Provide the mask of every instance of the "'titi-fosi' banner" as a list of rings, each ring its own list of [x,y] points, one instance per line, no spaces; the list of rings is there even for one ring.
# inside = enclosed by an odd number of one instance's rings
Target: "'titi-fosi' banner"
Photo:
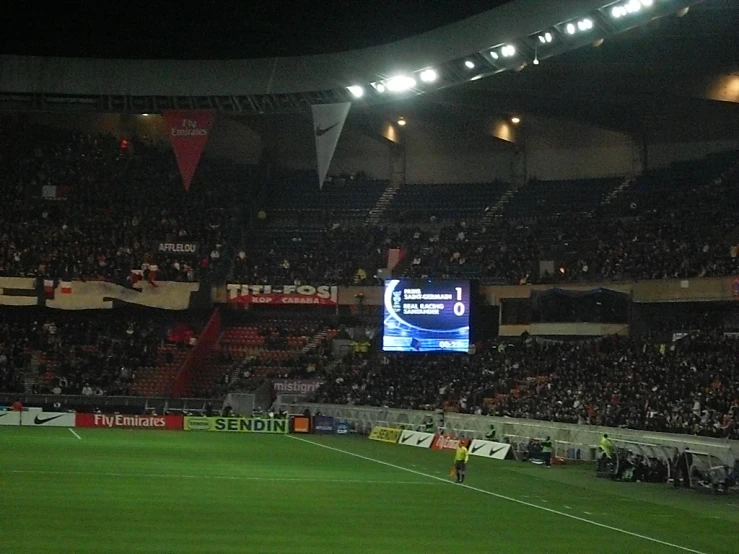
[[[460,444],[463,444],[468,447],[470,443],[470,439],[464,438],[455,438],[445,435],[437,435],[433,441],[431,448],[435,450],[454,450],[459,447]]]
[[[154,241],[153,250],[158,253],[192,256],[197,255],[199,250],[199,243],[187,242]]]
[[[401,429],[390,428],[386,427],[379,426],[375,426],[372,430],[369,436],[369,439],[383,442],[392,443],[397,443],[401,435],[402,431]]]
[[[186,190],[189,190],[192,180],[202,154],[207,142],[214,118],[214,112],[207,110],[171,110],[162,112],[169,131],[170,141],[172,145]]]
[[[404,430],[399,440],[399,444],[407,446],[410,446],[422,448],[431,448],[435,435],[432,433]]]
[[[471,455],[501,460],[504,460],[508,454],[511,448],[511,444],[475,439],[469,448],[469,454]]]
[[[183,416],[179,415],[169,415],[161,416],[147,415],[99,414],[77,413],[75,420],[75,427],[114,428],[127,428],[144,429],[167,430],[183,430]]]
[[[270,418],[266,419],[256,418],[228,417],[186,417],[184,419],[184,431],[191,431],[235,432],[250,433],[284,434],[288,432],[289,428],[289,421],[286,419],[276,419]]]
[[[286,285],[282,286],[238,284],[227,284],[228,302],[234,304],[244,304],[299,305],[336,305],[338,301],[338,287],[326,285],[315,286],[307,285]]]

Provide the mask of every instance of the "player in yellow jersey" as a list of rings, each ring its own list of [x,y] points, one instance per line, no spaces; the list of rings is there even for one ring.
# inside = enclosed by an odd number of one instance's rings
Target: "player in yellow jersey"
[[[459,446],[455,449],[454,464],[457,483],[463,483],[466,475],[466,469],[469,458],[469,453],[465,444],[460,441]]]

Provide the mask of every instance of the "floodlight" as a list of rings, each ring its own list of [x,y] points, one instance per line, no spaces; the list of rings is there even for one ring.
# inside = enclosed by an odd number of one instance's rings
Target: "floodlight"
[[[651,7],[653,4],[653,0],[641,0],[641,4],[645,7]]]
[[[466,68],[470,69],[474,69],[475,68],[475,64],[473,61],[469,60],[466,60],[464,64]]]
[[[497,60],[499,57],[499,56],[496,52],[492,51],[491,52],[490,54],[493,59]]]
[[[364,88],[361,86],[357,85],[353,85],[346,88],[355,98],[361,98],[364,94]]]
[[[406,124],[406,122],[404,118],[402,117],[401,116],[397,122],[397,124],[400,126],[405,126]]]
[[[593,23],[591,19],[586,18],[578,22],[578,29],[581,31],[586,31],[592,29],[593,25]]]
[[[511,121],[513,124],[517,124],[521,121],[519,117],[513,117],[512,116]]]
[[[389,92],[403,92],[408,90],[416,86],[416,81],[414,78],[404,75],[399,75],[389,79],[385,82],[385,86]]]
[[[376,83],[372,83],[372,86],[376,89],[378,93],[384,93],[386,90],[386,88],[384,84],[380,82]]]
[[[543,34],[538,36],[539,42],[542,44],[546,44],[551,43],[553,39],[553,35],[549,32],[547,32]]]
[[[433,69],[426,69],[420,73],[420,80],[426,83],[431,83],[437,80],[438,76],[437,72]]]
[[[511,57],[515,55],[516,51],[515,47],[512,45],[506,45],[502,47],[501,52],[504,57]]]
[[[569,23],[566,27],[566,32],[571,35],[574,35],[576,31],[576,27],[575,26],[573,23]]]

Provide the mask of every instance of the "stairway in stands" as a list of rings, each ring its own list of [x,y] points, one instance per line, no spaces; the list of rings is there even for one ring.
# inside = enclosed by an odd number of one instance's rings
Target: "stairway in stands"
[[[634,183],[634,179],[628,177],[623,179],[618,185],[607,194],[603,198],[601,205],[605,206],[613,202],[620,195],[625,191]]]
[[[395,184],[387,187],[383,192],[373,207],[369,212],[368,216],[365,222],[366,226],[377,226],[380,220],[400,188],[400,184]]]
[[[502,194],[495,204],[489,207],[482,219],[482,224],[486,226],[491,225],[501,220],[503,216],[503,212],[506,206],[511,200],[518,190],[516,187],[512,187]]]

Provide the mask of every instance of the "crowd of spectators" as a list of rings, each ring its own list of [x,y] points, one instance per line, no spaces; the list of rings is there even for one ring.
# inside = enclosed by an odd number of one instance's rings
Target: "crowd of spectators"
[[[247,247],[238,252],[234,259],[233,279],[240,283],[261,284],[336,284],[340,285],[363,284],[379,284],[374,272],[386,263],[388,249],[398,246],[397,235],[384,228],[367,228],[345,227],[339,224],[330,224],[326,229],[307,231],[297,228],[289,233],[272,234],[268,231],[258,232]]]
[[[46,310],[0,310],[0,391],[46,394],[99,395],[129,395],[137,372],[143,368],[155,366],[159,363],[159,347],[171,338],[169,331],[173,321],[169,316],[123,310],[89,313],[63,313]]]
[[[739,368],[736,363],[739,352],[739,341],[720,334],[696,332],[673,343],[654,343],[648,340],[613,337],[590,341],[561,342],[526,340],[498,344],[482,349],[475,355],[429,355],[387,354],[348,357],[318,391],[316,401],[410,409],[447,409],[469,413],[619,427],[739,439]]]
[[[381,221],[368,227],[364,209],[343,211],[344,206],[325,205],[325,213],[356,213],[353,221],[330,217],[325,221],[273,221],[268,213],[245,233],[236,232],[233,241],[227,231],[231,222],[246,222],[233,198],[244,193],[255,179],[250,170],[204,158],[190,192],[185,193],[170,146],[100,134],[87,134],[9,121],[0,124],[0,276],[29,276],[56,279],[103,279],[124,283],[131,279],[131,270],[152,270],[157,280],[196,281],[226,259],[234,264],[231,279],[248,283],[377,284],[376,270],[386,265],[389,248],[401,248],[406,254],[395,274],[416,277],[478,278],[484,282],[511,284],[542,282],[631,280],[732,275],[739,271],[737,213],[739,202],[734,192],[739,180],[736,157],[726,156],[682,164],[639,177],[606,202],[600,196],[571,206],[557,204],[551,211],[536,198],[547,185],[525,186],[516,192],[517,209],[486,218],[484,207],[460,201],[457,221],[427,213],[427,221]],[[158,252],[154,245],[163,242],[197,243],[199,251],[193,255]],[[415,207],[390,204],[389,217]],[[419,198],[419,194],[399,195],[397,200]],[[352,203],[351,196],[342,195],[341,203]],[[448,206],[447,215],[456,213],[454,206]],[[227,243],[235,249],[226,255]]]
[[[224,175],[223,167],[205,161],[190,191],[185,194],[171,148],[130,139],[121,140],[111,135],[89,135],[41,126],[4,123],[0,128],[0,174],[2,201],[0,205],[0,276],[28,276],[55,279],[102,279],[125,283],[130,278],[132,270],[153,269],[158,280],[194,281],[220,260],[225,242],[224,230],[231,214],[228,208],[229,186],[238,179],[239,167],[230,167],[231,175]],[[159,253],[155,245],[160,242],[195,243],[200,247],[196,255]]]
[[[348,284],[357,281],[357,270],[363,269],[360,279],[385,265],[389,248],[401,248],[406,254],[396,273],[409,277],[476,278],[488,283],[516,284],[570,281],[600,281],[684,278],[731,275],[739,271],[739,229],[735,220],[739,204],[734,191],[739,182],[739,167],[735,155],[683,164],[645,175],[625,185],[620,193],[606,203],[598,196],[590,204],[580,203],[571,211],[560,205],[552,212],[534,202],[529,213],[524,209],[496,218],[486,218],[482,206],[476,218],[471,216],[469,206],[456,222],[427,213],[427,223],[400,221],[384,227],[366,227],[363,219],[351,224],[328,221],[317,233],[315,227],[271,222],[266,231],[256,232],[251,243],[241,251],[236,276],[251,282],[314,282]],[[526,185],[515,194],[525,198],[528,193]]]

